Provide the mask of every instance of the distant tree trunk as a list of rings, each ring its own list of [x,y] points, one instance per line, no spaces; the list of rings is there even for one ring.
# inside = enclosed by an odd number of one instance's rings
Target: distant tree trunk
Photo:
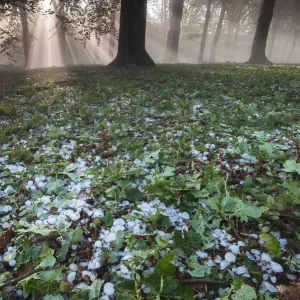
[[[171,4],[171,16],[169,32],[168,31],[166,50],[165,57],[164,61],[169,63],[172,62],[179,62],[178,52],[179,50],[179,41],[181,28],[181,24],[183,13],[184,0],[169,0],[171,1],[170,6]]]
[[[20,16],[21,20],[23,36],[23,46],[25,61],[25,68],[26,70],[29,66],[30,45],[31,41],[30,40],[29,26],[28,24],[27,11],[23,7],[19,7]]]
[[[198,60],[198,63],[202,63],[204,60],[204,54],[206,43],[208,31],[208,27],[211,13],[211,8],[213,0],[208,0],[207,5],[205,20],[204,26],[202,34],[200,49]]]
[[[147,0],[122,0],[121,5],[120,26],[119,37],[118,52],[116,58],[109,64],[112,66],[124,67],[132,65],[141,66],[153,66],[156,64],[154,62],[147,52],[145,47],[146,29],[147,7]]]
[[[115,54],[115,47],[116,43],[115,39],[114,32],[110,32],[109,47],[109,55],[111,59],[113,59]],[[116,13],[114,11],[111,15],[111,20],[110,25],[113,31],[115,28]]]
[[[288,62],[291,62],[291,60],[293,53],[294,52],[298,37],[297,32],[296,34],[296,30],[294,30],[293,42],[292,43],[290,51],[288,57]]]
[[[218,44],[221,33],[221,31],[223,26],[223,22],[224,20],[227,7],[227,3],[223,0],[222,2],[222,6],[220,15],[219,20],[217,27],[215,36],[213,42],[210,58],[211,63],[212,62],[215,62],[215,60],[217,49]]]
[[[250,58],[247,63],[252,64],[271,64],[266,55],[266,48],[268,36],[269,31],[273,16],[276,0],[263,0],[263,2],[260,13],[256,30],[252,47]]]

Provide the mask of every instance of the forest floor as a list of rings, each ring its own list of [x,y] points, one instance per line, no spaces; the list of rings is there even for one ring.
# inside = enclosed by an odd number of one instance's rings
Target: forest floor
[[[77,67],[0,73],[0,299],[125,299],[236,299],[299,299],[300,239],[300,67],[284,66],[246,66],[229,64],[211,65],[176,65],[145,69],[116,70],[103,67]]]

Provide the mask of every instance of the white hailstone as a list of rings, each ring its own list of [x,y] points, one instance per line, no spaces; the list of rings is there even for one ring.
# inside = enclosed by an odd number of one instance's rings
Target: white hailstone
[[[245,243],[241,241],[238,241],[237,245],[238,243],[238,246],[243,247],[245,247]]]
[[[120,271],[125,274],[126,274],[130,272],[127,267],[123,264],[121,264]]]
[[[148,287],[147,287],[143,289],[143,291],[146,295],[147,294],[151,293],[151,289]]]
[[[25,203],[25,205],[29,207],[30,206],[32,205],[32,202],[29,200],[28,199]]]
[[[223,270],[227,267],[230,263],[225,260],[222,260],[220,263],[220,269]]]
[[[104,212],[100,209],[96,209],[95,211],[94,209],[93,216],[95,218],[99,218],[104,217]]]
[[[203,259],[203,258],[207,258],[208,257],[208,253],[207,253],[203,251],[200,250],[195,252],[197,256]]]
[[[16,260],[13,259],[9,261],[9,265],[12,266],[14,266],[16,264]]]
[[[22,290],[18,289],[16,292],[16,293],[20,298],[23,294]]]
[[[78,267],[77,264],[73,263],[69,265],[70,270],[76,272],[78,271]]]
[[[266,281],[268,280],[269,276],[268,274],[263,274],[263,280]]]
[[[76,289],[83,289],[88,285],[86,283],[82,282],[81,282],[73,287]]]
[[[105,238],[105,242],[109,243],[115,240],[116,238],[116,234],[115,233],[112,233],[108,234]]]
[[[274,276],[272,276],[271,279],[272,283],[274,283],[274,285],[277,281],[276,277]]]
[[[51,225],[52,225],[56,224],[57,220],[55,217],[51,217],[46,221]]]
[[[114,231],[116,232],[120,231],[124,231],[125,229],[125,227],[121,225],[118,225],[114,227]]]
[[[114,285],[112,283],[108,282],[106,283],[105,284],[103,290],[104,294],[108,295],[109,296],[113,295],[114,293]]]
[[[262,253],[261,258],[261,260],[268,262],[270,262],[272,260],[271,256],[267,253],[263,252],[265,253]]]
[[[233,262],[237,261],[236,260],[236,256],[231,252],[229,252],[225,254],[225,260],[230,263]]]
[[[73,281],[74,281],[76,276],[76,272],[73,271],[71,272],[67,275],[67,281],[71,283],[73,283]]]
[[[12,207],[8,205],[4,205],[6,206],[3,206],[2,210],[3,212],[7,212],[12,211]]]
[[[190,219],[190,215],[186,212],[183,212],[181,216],[183,219],[189,220]]]
[[[286,275],[288,279],[292,280],[296,280],[297,278],[298,277],[292,274],[288,274]]]
[[[71,245],[72,250],[76,250],[77,249],[77,245]]]
[[[265,287],[269,292],[273,293],[277,293],[277,288],[270,284],[271,283],[265,282]]]
[[[102,247],[102,242],[100,241],[96,241],[95,243],[95,247],[99,248]]]
[[[273,261],[271,261],[271,267],[272,271],[276,273],[280,273],[283,272],[283,267],[279,264]]]
[[[229,248],[230,249],[232,253],[237,254],[239,253],[239,246],[237,245],[230,245]]]
[[[235,272],[237,275],[241,275],[246,273],[247,271],[247,270],[245,266],[240,266],[236,268]]]
[[[10,185],[9,185],[5,188],[4,192],[8,195],[9,195],[13,194],[15,192],[14,188]]]

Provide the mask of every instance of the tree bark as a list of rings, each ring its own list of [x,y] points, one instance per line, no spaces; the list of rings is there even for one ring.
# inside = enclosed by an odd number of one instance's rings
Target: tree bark
[[[211,13],[211,8],[213,0],[208,0],[207,5],[205,20],[202,36],[201,42],[199,55],[198,58],[198,63],[202,63],[204,60],[204,54],[206,43],[208,31],[208,27]]]
[[[153,66],[156,64],[154,62],[147,52],[145,47],[146,31],[147,5],[147,0],[122,0],[121,5],[120,26],[119,37],[118,52],[116,58],[109,64],[110,66],[125,67],[132,65],[139,66]]]
[[[256,30],[252,47],[250,58],[247,63],[252,64],[269,64],[271,63],[268,59],[266,55],[266,47],[267,43],[268,35],[273,17],[276,0],[264,0],[261,9]]]
[[[110,32],[109,43],[109,55],[111,59],[113,59],[115,55],[115,41],[116,43],[115,39],[116,39],[113,32]],[[115,28],[116,13],[114,11],[111,15],[111,20],[110,25],[113,31]]]
[[[181,24],[183,13],[184,0],[169,0],[173,2],[171,2],[171,15],[170,26],[167,38],[167,43],[165,57],[164,61],[168,63],[175,62],[173,63],[179,62],[178,51],[179,53],[179,41],[181,28]]]
[[[25,61],[25,69],[29,68],[29,64],[30,46],[30,42],[31,44],[30,38],[29,27],[28,23],[27,12],[24,8],[19,6],[19,9],[22,27],[23,37],[23,46]]]
[[[222,6],[220,15],[219,20],[217,27],[215,36],[213,42],[210,58],[211,63],[212,62],[215,62],[215,60],[217,49],[218,44],[221,33],[221,31],[223,26],[223,22],[224,20],[227,7],[227,5],[224,0],[222,2]]]

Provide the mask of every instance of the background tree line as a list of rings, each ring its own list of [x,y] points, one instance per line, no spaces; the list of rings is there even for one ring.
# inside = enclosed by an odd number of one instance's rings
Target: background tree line
[[[45,6],[46,1],[26,0],[19,1],[13,0],[0,0],[0,52],[13,60],[23,57],[25,66],[29,67],[30,56],[35,43],[40,41],[34,34],[38,19],[42,16],[53,19],[54,27],[52,34],[57,40],[57,49],[63,65],[70,65],[75,63],[71,58],[71,53],[78,43],[86,46],[92,38],[97,41],[97,46],[101,47],[103,37],[109,37],[107,44],[106,51],[112,65],[124,66],[131,65],[139,65],[150,66],[156,62],[175,63],[182,61],[187,62],[245,61],[250,56],[249,63],[270,63],[273,59],[277,62],[291,62],[298,57],[297,48],[299,43],[300,23],[300,2],[296,0],[117,0],[99,0],[95,1],[71,0],[53,0]],[[95,46],[95,55],[101,56]]]

